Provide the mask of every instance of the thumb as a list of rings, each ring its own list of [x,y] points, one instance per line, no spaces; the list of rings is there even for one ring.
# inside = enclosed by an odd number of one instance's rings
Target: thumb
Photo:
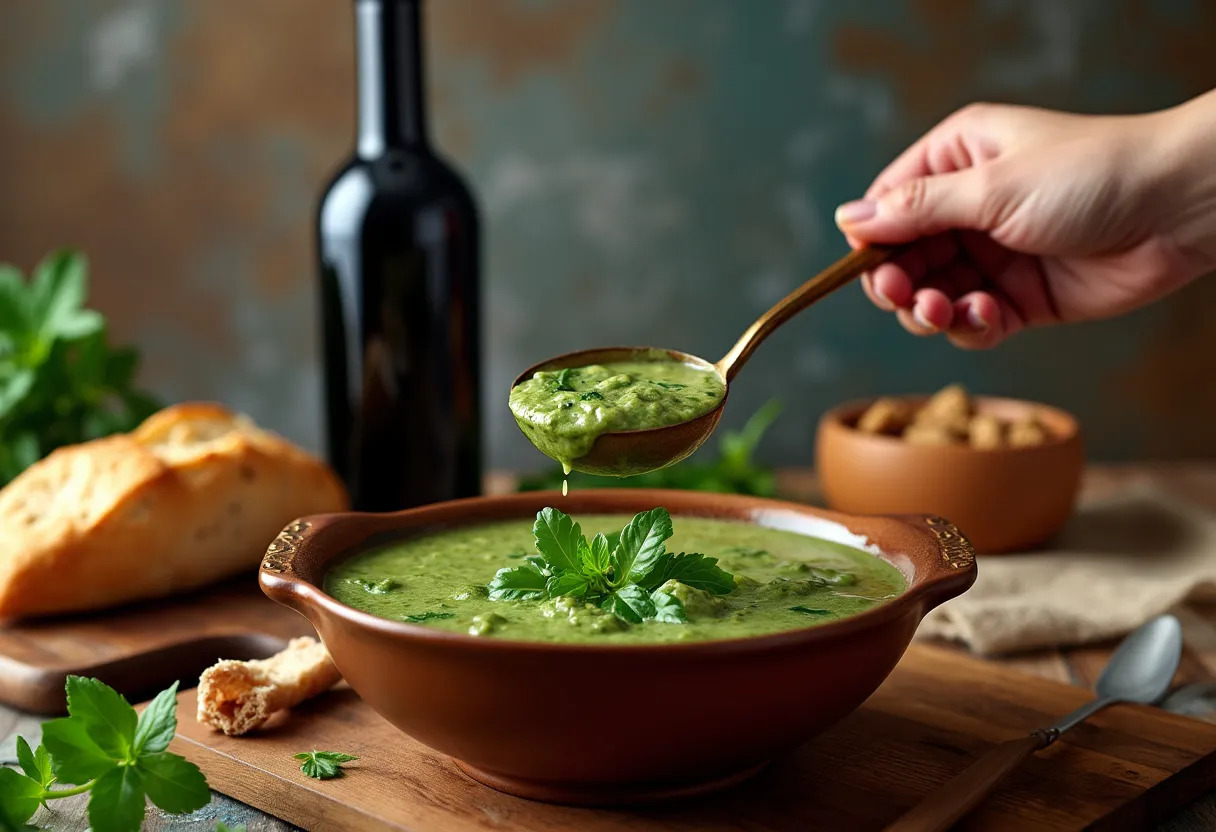
[[[910,179],[876,196],[844,204],[836,210],[835,219],[838,226],[849,235],[867,243],[902,243],[954,229],[990,230],[985,228],[986,206],[992,203],[989,187],[990,178],[974,167],[959,171]]]

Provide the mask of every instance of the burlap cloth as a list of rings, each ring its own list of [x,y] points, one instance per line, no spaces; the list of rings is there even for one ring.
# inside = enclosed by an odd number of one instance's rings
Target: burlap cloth
[[[1151,617],[1184,603],[1216,600],[1216,514],[1145,483],[1104,501],[1082,506],[1062,534],[1044,550],[1032,553],[980,557],[978,579],[971,590],[930,613],[917,632],[919,638],[941,638],[964,642],[980,655],[1087,643],[1123,635]]]

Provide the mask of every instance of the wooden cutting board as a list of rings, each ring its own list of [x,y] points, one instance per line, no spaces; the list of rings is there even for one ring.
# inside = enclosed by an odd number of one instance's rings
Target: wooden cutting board
[[[238,739],[216,734],[194,721],[194,691],[181,693],[179,733],[171,748],[198,763],[215,789],[309,830],[375,830],[580,832],[653,832],[750,830],[878,830],[994,744],[1047,724],[1090,698],[1088,691],[1000,668],[938,648],[914,645],[882,688],[855,714],[743,785],[709,798],[645,809],[591,810],[535,803],[501,794],[468,779],[445,757],[409,739],[369,710],[350,689],[338,689],[270,722],[261,732]],[[1216,783],[1216,726],[1146,707],[1118,706],[1105,711],[1023,765],[959,828],[984,831],[1019,830],[1141,829],[1190,802]],[[345,778],[321,782],[304,778],[291,754],[313,749],[359,754]]]
[[[220,658],[261,658],[281,649],[289,637],[314,634],[306,620],[265,597],[249,575],[232,582],[188,595],[86,615],[53,618],[0,627],[0,702],[37,714],[61,714],[66,708],[64,684],[69,673],[96,677],[120,691],[132,702],[144,700],[179,679],[184,687],[193,686],[202,670]]]

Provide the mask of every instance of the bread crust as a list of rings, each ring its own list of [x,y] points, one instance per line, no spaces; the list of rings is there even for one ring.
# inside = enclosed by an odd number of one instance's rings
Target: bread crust
[[[302,515],[344,510],[349,502],[340,481],[324,463],[287,441],[216,404],[190,403],[167,408],[151,416],[135,431],[59,449],[24,472],[0,492],[0,619],[96,609],[198,587],[257,566],[268,544],[285,524]]]

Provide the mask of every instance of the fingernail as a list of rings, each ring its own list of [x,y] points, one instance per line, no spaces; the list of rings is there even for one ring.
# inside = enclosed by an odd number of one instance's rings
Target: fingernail
[[[896,306],[884,292],[875,285],[873,288],[874,294],[881,309],[888,312],[892,312],[896,310]]]
[[[877,210],[877,204],[871,200],[858,200],[843,204],[835,210],[835,220],[838,225],[843,225],[862,222],[874,217]]]
[[[923,328],[932,331],[936,331],[937,327],[930,323],[923,315],[921,310],[918,306],[913,309],[912,315],[916,323]]]
[[[989,324],[981,317],[973,306],[968,306],[966,315],[968,323],[972,328],[978,331],[985,331],[989,328]]]

